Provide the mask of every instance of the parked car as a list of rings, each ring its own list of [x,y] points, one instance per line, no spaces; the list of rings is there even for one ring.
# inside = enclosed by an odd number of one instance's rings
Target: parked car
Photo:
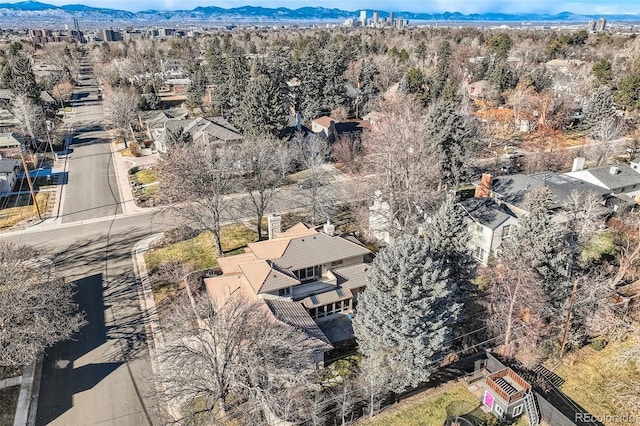
[[[640,153],[640,147],[628,147],[627,149],[626,147],[626,152],[632,154],[636,153]]]
[[[508,159],[515,159],[520,158],[524,156],[525,155],[518,151],[511,151],[504,154],[503,153],[503,158]]]

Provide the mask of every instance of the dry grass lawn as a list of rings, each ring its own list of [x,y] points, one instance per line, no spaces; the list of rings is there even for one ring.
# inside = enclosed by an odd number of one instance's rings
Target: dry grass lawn
[[[33,204],[24,206],[12,207],[0,210],[0,229],[9,228],[23,221],[30,219],[37,218],[37,212]],[[36,193],[36,200],[42,214],[46,212],[51,192],[43,192]]]
[[[141,170],[134,174],[139,182],[144,185],[150,184],[156,182],[158,182],[158,178],[157,173],[153,170]]]
[[[188,264],[195,270],[212,268],[218,265],[217,258],[215,253],[213,237],[210,232],[203,232],[194,238],[149,251],[145,255],[145,259],[151,272],[163,263],[174,262]],[[230,254],[244,247],[249,243],[257,240],[256,232],[248,228],[240,222],[222,227],[221,235],[222,246],[225,253]]]
[[[634,388],[637,392],[640,381],[640,362],[623,363],[618,360],[619,355],[627,349],[640,343],[640,338],[631,338],[622,343],[611,343],[601,351],[597,351],[589,346],[582,348],[578,352],[567,355],[555,372],[566,381],[561,389],[577,403],[594,415],[632,415],[640,416],[640,407],[632,408],[620,401],[621,393],[632,393]],[[623,423],[609,422],[606,426],[622,426]]]
[[[362,426],[442,426],[447,417],[447,408],[452,404],[467,408],[466,412],[457,412],[458,415],[467,414],[477,408],[481,405],[477,398],[472,394],[461,384],[457,384],[451,387],[447,386],[437,390],[433,393],[420,397],[416,400],[411,399],[399,404],[397,408],[393,407],[382,413],[370,420],[363,420],[357,423]],[[486,417],[490,424],[496,420],[490,415]],[[478,409],[474,414],[483,413]]]

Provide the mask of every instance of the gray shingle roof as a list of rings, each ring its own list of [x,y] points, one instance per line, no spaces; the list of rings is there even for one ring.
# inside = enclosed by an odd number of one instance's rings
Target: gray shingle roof
[[[338,236],[330,236],[323,233],[319,233],[315,235],[300,237],[291,239],[285,251],[281,257],[273,261],[282,268],[293,271],[308,267],[332,262],[370,253],[368,249]]]
[[[530,175],[519,174],[500,176],[493,179],[492,190],[495,198],[503,202],[516,206],[520,206],[525,200],[528,193],[536,189],[547,186],[553,194],[554,202],[552,208],[556,208],[565,206],[569,196],[573,191],[584,192],[591,192],[603,195],[608,194],[608,190],[566,175],[549,172],[543,172]],[[640,177],[640,175],[630,169],[634,173]]]
[[[337,285],[338,285],[350,290],[367,286],[367,275],[370,265],[362,263],[332,270],[332,271],[337,278]]]
[[[300,330],[318,342],[318,346],[325,350],[329,350],[333,348],[328,339],[306,310],[301,303],[285,300],[264,300],[277,319]]]
[[[11,173],[15,168],[19,167],[20,163],[19,160],[11,159],[0,159],[0,173]]]
[[[475,221],[494,230],[511,218],[515,218],[517,216],[512,212],[511,212],[505,204],[499,204],[490,198],[471,198],[460,202],[460,203],[470,216]]]
[[[610,190],[615,190],[632,187],[634,185],[640,185],[640,173],[636,172],[629,166],[625,164],[619,164],[617,165],[611,165],[589,169],[585,169],[588,172],[601,182]],[[617,172],[615,174],[610,172],[613,167],[617,168]]]

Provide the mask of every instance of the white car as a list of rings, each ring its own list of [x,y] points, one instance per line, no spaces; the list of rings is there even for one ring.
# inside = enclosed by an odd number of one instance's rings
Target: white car
[[[516,159],[524,156],[523,155],[521,152],[515,151],[511,151],[504,154],[503,155],[504,158],[507,159]]]

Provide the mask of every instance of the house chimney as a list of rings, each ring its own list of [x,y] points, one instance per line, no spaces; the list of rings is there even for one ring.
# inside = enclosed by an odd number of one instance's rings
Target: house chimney
[[[616,175],[619,173],[619,168],[615,166],[611,166],[613,167],[610,167],[609,172],[610,174],[615,176]]]
[[[268,236],[270,240],[276,237],[274,235],[281,232],[281,216],[278,214],[272,214],[274,215],[268,217],[267,219],[268,225]]]
[[[573,161],[572,172],[580,171],[584,169],[585,159],[584,157],[575,157]]]
[[[330,236],[334,236],[335,234],[335,225],[331,224],[329,218],[327,218],[327,222],[323,227],[324,233]]]
[[[492,185],[492,175],[485,173],[482,176],[480,186],[477,186],[475,192],[474,196],[477,198],[486,198],[490,196]]]

